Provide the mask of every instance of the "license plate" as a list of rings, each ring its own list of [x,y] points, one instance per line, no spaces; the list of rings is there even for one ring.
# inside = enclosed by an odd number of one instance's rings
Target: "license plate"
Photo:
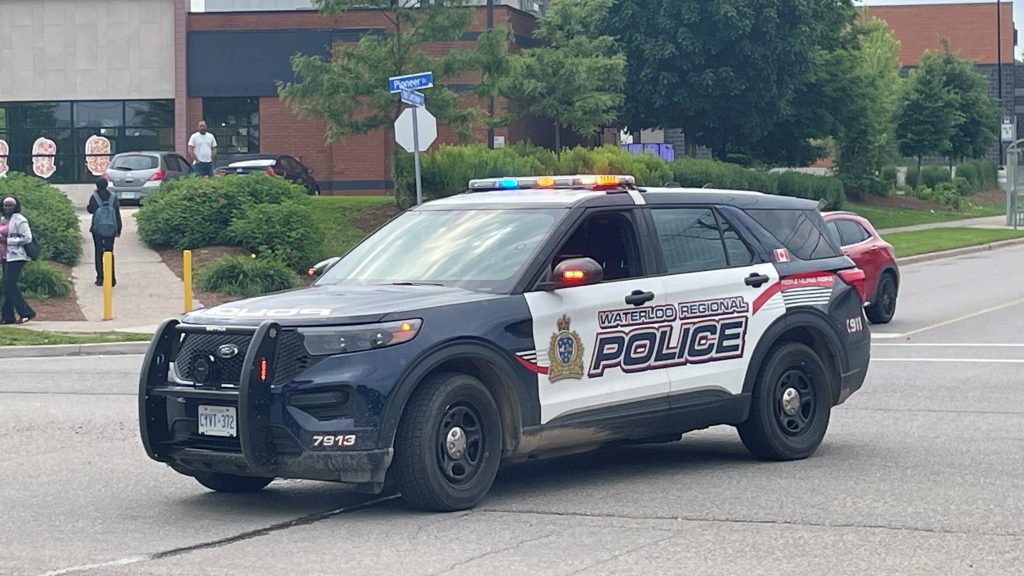
[[[124,192],[120,195],[125,199],[136,199],[136,193],[132,192]]]
[[[224,437],[237,437],[237,413],[235,407],[206,406],[200,405],[198,408],[198,430],[200,435]]]

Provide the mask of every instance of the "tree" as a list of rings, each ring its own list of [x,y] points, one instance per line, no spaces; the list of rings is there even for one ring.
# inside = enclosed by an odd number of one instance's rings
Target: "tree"
[[[940,60],[944,75],[944,84],[951,92],[958,115],[946,150],[951,168],[955,160],[960,161],[966,158],[975,158],[983,156],[992,145],[997,134],[1001,113],[1001,107],[987,92],[987,79],[975,70],[972,62],[960,59],[949,50],[948,42],[944,39]]]
[[[808,138],[827,135],[831,127],[820,123],[820,116],[829,112],[818,103],[826,84],[819,81],[828,74],[822,67],[828,60],[827,55],[842,45],[844,32],[855,16],[851,0],[671,0],[616,0],[606,29],[617,37],[627,56],[627,92],[623,119],[631,129],[678,127],[701,144],[710,147],[721,160],[731,151],[748,151],[781,159],[808,156]]]
[[[581,134],[592,134],[615,120],[624,98],[622,92],[624,81],[625,57],[618,51],[614,37],[599,33],[613,0],[553,0],[534,35],[544,44],[538,47],[526,49],[513,56],[511,77],[505,90],[507,96],[518,104],[517,114],[543,116],[553,119],[557,153],[561,153],[561,130],[569,127]]]
[[[940,154],[950,149],[955,126],[963,121],[963,116],[957,109],[956,97],[945,83],[945,73],[941,58],[928,51],[923,56],[919,67],[910,73],[909,83],[902,97],[897,111],[896,132],[900,151],[903,155],[917,158],[917,185],[920,186],[922,157],[929,154]]]
[[[296,55],[291,60],[297,81],[278,85],[280,95],[297,114],[324,118],[327,123],[326,140],[331,142],[349,135],[366,133],[381,129],[390,129],[402,109],[399,98],[387,89],[387,78],[410,73],[432,71],[435,77],[435,87],[430,89],[427,99],[430,111],[440,120],[456,128],[462,136],[468,137],[473,111],[461,105],[458,96],[444,85],[445,81],[466,72],[473,60],[457,49],[440,56],[429,56],[422,48],[425,43],[457,41],[470,24],[473,13],[464,0],[450,0],[420,4],[418,0],[313,0],[316,7],[327,14],[335,15],[357,9],[380,9],[391,25],[388,30],[364,35],[356,45],[336,45],[329,61],[315,55]]]
[[[836,155],[837,171],[847,190],[854,194],[870,190],[878,191],[881,187],[879,176],[883,167],[894,155],[896,148],[894,125],[896,112],[904,82],[899,75],[899,41],[892,35],[884,21],[873,18],[858,23],[852,31],[855,42],[849,49],[840,52],[836,81],[840,83],[842,96],[842,111],[836,121]]]

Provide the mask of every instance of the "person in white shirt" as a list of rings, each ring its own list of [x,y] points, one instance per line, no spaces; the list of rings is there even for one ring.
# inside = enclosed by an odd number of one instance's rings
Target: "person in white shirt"
[[[198,122],[198,131],[192,134],[188,142],[189,159],[193,162],[193,170],[195,174],[207,177],[213,177],[213,162],[216,157],[217,149],[217,141],[213,134],[207,131],[207,125],[205,121]]]

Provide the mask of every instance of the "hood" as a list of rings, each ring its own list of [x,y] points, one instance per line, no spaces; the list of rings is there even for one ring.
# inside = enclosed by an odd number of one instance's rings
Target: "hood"
[[[295,290],[243,300],[193,312],[184,317],[183,322],[187,324],[230,325],[257,325],[266,320],[272,320],[286,326],[298,326],[371,323],[382,321],[386,316],[422,309],[497,298],[502,296],[449,287],[429,286],[345,286],[325,285]]]

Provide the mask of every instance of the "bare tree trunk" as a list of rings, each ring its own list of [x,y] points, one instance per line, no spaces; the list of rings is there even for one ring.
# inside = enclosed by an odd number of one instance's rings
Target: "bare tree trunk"
[[[559,161],[561,157],[562,148],[561,145],[561,127],[559,122],[555,120],[555,138],[556,156]]]
[[[921,185],[922,161],[922,156],[919,155],[917,158],[918,162],[917,163],[917,177],[915,183],[914,191],[917,192]]]

